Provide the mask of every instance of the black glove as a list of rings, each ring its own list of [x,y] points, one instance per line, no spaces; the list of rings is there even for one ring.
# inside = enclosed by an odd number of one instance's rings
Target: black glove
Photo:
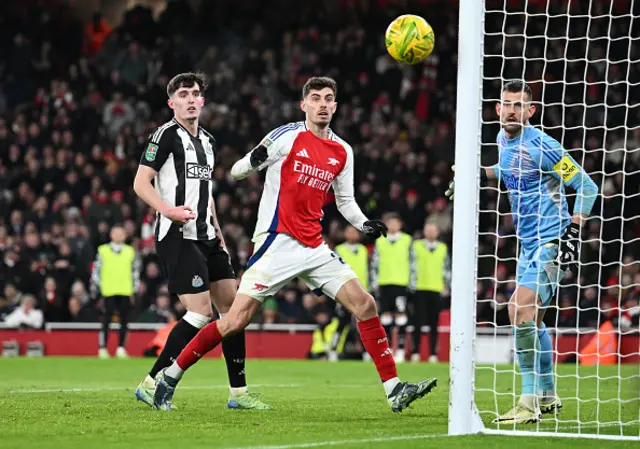
[[[261,165],[267,160],[268,156],[267,147],[263,145],[260,145],[251,152],[250,157],[250,163],[253,169]]]
[[[580,226],[572,222],[566,229],[559,243],[558,260],[562,269],[566,270],[567,269],[576,272],[579,260],[580,248]]]
[[[382,236],[387,237],[387,227],[382,221],[378,220],[369,220],[364,223],[362,231],[370,239],[374,240]]]

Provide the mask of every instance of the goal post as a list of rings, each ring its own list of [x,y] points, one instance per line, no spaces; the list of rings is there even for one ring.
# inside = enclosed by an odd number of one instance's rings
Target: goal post
[[[448,426],[448,434],[459,435],[479,432],[484,428],[474,402],[474,354],[476,279],[478,201],[479,148],[481,127],[482,85],[482,44],[483,2],[476,0],[460,0],[457,91],[456,108],[456,136],[455,155],[456,169],[454,179],[456,187],[453,218],[450,353],[450,392]]]
[[[640,441],[640,330],[638,326],[640,291],[640,91],[640,38],[635,37],[640,26],[640,0],[460,0],[456,113],[455,184],[451,297],[449,435],[481,433],[508,435],[574,437]],[[536,112],[531,124],[556,139],[593,179],[600,193],[582,232],[582,252],[577,274],[563,277],[544,318],[551,341],[552,354],[555,388],[564,405],[561,411],[542,415],[541,423],[522,425],[495,425],[492,420],[516,405],[520,391],[520,372],[514,349],[513,329],[508,321],[507,302],[515,285],[519,251],[505,185],[481,182],[480,171],[498,162],[497,134],[500,128],[495,109],[505,82],[516,79],[531,85]],[[574,189],[566,187],[570,213],[576,197]]]

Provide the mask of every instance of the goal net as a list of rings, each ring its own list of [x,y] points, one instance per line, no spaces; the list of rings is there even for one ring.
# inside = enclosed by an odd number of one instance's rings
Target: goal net
[[[461,0],[456,145],[456,188],[454,220],[451,350],[451,392],[448,430],[453,434],[480,432],[510,434],[572,436],[640,440],[640,331],[638,326],[640,289],[640,37],[640,3],[636,0]],[[501,128],[495,109],[506,81],[523,80],[530,86],[536,111],[530,123],[558,141],[599,187],[598,197],[581,233],[581,257],[576,273],[567,273],[560,281],[543,319],[552,344],[538,350],[545,363],[535,367],[535,390],[540,392],[552,382],[563,408],[542,415],[542,422],[526,424],[494,424],[493,420],[516,406],[521,392],[521,377],[507,305],[516,287],[520,242],[517,238],[506,183],[482,180],[479,173],[499,162],[496,137]],[[576,198],[575,190],[565,186],[570,214]],[[509,188],[523,188],[519,181]]]

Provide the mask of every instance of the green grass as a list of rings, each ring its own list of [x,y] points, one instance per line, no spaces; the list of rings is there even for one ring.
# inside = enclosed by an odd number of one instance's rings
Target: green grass
[[[163,449],[289,447],[407,448],[446,444],[448,449],[467,448],[473,445],[491,445],[492,449],[517,447],[538,449],[542,443],[559,448],[579,444],[581,449],[606,447],[635,448],[638,443],[552,438],[530,438],[481,435],[443,439],[447,429],[448,365],[404,364],[398,368],[402,379],[416,380],[437,375],[441,383],[434,392],[400,415],[391,414],[372,364],[354,362],[266,361],[250,360],[247,366],[250,384],[277,410],[262,412],[235,411],[226,409],[227,391],[224,363],[220,360],[203,360],[187,373],[174,398],[178,411],[169,413],[155,411],[134,400],[133,391],[151,364],[149,359],[113,360],[45,358],[41,359],[0,359],[0,448],[66,448],[146,448]],[[597,382],[595,368],[582,368],[579,389],[580,401],[576,400],[576,377],[560,377],[559,386],[565,405],[558,422],[552,419],[539,426],[541,430],[577,432],[577,416],[583,422],[637,421],[632,425],[621,427],[625,435],[638,436],[638,400],[638,383],[619,382],[614,378]],[[514,384],[513,373],[500,373],[496,379],[499,393],[510,393]],[[496,407],[493,394],[479,391],[477,397],[480,410],[494,411]],[[483,368],[478,371],[477,388],[490,388],[493,384],[493,370]],[[499,408],[503,413],[512,405],[512,394],[499,395]],[[599,429],[599,433],[620,434],[621,426],[609,425]],[[560,366],[559,376],[575,375],[575,366]],[[627,378],[638,374],[638,367],[626,366],[621,375]],[[618,376],[616,367],[599,370],[600,377]],[[580,432],[597,434],[598,428],[588,423]],[[489,428],[493,415],[484,412],[483,419]],[[630,402],[608,401],[619,396]],[[526,430],[535,430],[535,426],[522,426]]]

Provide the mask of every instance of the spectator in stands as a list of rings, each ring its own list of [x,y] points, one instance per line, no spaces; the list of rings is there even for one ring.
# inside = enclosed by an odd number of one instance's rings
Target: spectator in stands
[[[59,288],[55,277],[49,276],[45,279],[42,291],[39,296],[39,303],[44,313],[44,317],[47,322],[56,322],[63,321],[64,298]]]
[[[0,295],[0,322],[4,321],[7,315],[9,315],[14,309],[14,308],[5,297]]]
[[[16,307],[20,305],[22,301],[24,295],[17,289],[15,285],[10,283],[10,284],[5,285],[4,292],[4,297],[8,302],[10,306]]]
[[[41,310],[36,309],[37,301],[35,297],[27,294],[23,296],[19,307],[5,317],[5,323],[7,327],[14,328],[20,328],[41,329],[44,323],[44,316]]]
[[[133,108],[129,103],[124,101],[122,93],[116,92],[112,95],[112,100],[104,106],[103,115],[103,122],[107,128],[108,135],[111,139],[115,139],[125,125],[133,121],[135,117]]]
[[[273,297],[265,301],[262,308],[262,314],[257,314],[257,322],[262,325],[269,324],[279,324],[287,322],[286,317],[279,313],[277,301]]]
[[[95,12],[92,18],[92,21],[85,26],[84,32],[83,53],[88,56],[94,56],[100,51],[106,39],[112,31],[112,28],[102,16],[100,12]]]
[[[85,322],[97,322],[97,317],[94,309],[90,307],[83,305],[81,301],[77,298],[71,297],[68,302],[68,307],[66,320],[70,322],[78,323]]]
[[[162,288],[156,297],[154,304],[151,305],[139,315],[136,321],[139,322],[150,322],[148,323],[158,322],[167,323],[171,314],[172,314],[171,308],[170,295],[165,285],[164,290]]]

